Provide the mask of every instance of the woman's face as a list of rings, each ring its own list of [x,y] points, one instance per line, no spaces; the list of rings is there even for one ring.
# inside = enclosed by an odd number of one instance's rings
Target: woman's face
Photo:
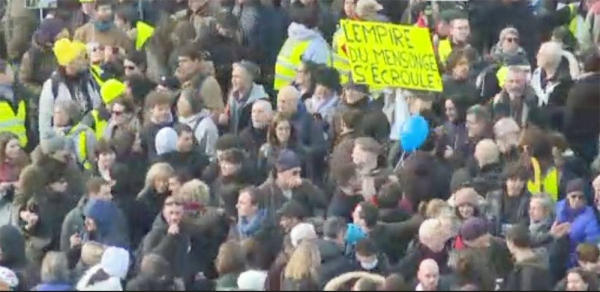
[[[116,158],[116,154],[115,153],[111,151],[111,152],[100,153],[98,157],[98,166],[105,169],[110,169],[110,168],[113,164]]]
[[[18,140],[16,139],[12,139],[6,144],[5,149],[5,154],[7,158],[12,159],[16,159],[20,155],[21,147]]]
[[[287,121],[282,121],[277,124],[277,125],[275,129],[277,139],[281,142],[285,142],[289,141],[291,131],[291,127],[289,122]]]
[[[467,79],[469,72],[470,68],[470,64],[468,60],[466,58],[462,58],[464,59],[459,60],[455,67],[452,70],[452,74],[455,79],[459,80],[463,80]]]
[[[519,40],[517,35],[515,34],[507,34],[501,41],[502,47],[502,51],[506,53],[513,53],[517,51],[519,47]]]
[[[507,179],[506,184],[507,192],[509,196],[515,196],[520,195],[523,190],[525,185],[525,181],[517,178],[511,178]]]
[[[225,161],[220,161],[219,163],[220,171],[221,175],[225,176],[229,176],[233,175],[239,170],[240,166],[241,165]]]
[[[169,178],[167,177],[161,176],[157,176],[154,180],[153,185],[156,192],[162,194],[162,193],[166,193],[169,189]]]
[[[461,204],[458,208],[459,213],[463,220],[466,219],[473,217],[475,213],[475,207],[470,204]]]
[[[309,72],[307,70],[305,65],[301,64],[296,71],[295,82],[297,85],[306,86],[310,84],[311,80],[311,76]]]
[[[457,120],[458,117],[455,105],[451,99],[447,99],[445,102],[445,114],[448,120],[452,122]]]
[[[344,3],[344,12],[347,16],[352,17],[354,17],[355,13],[356,3],[355,5],[355,0],[345,0]]]
[[[587,291],[588,287],[588,285],[579,274],[580,273],[570,273],[567,275],[566,282],[566,290],[569,291]]]

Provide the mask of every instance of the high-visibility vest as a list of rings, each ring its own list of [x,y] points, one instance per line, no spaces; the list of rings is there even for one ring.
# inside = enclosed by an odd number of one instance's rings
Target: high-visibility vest
[[[343,29],[339,28],[333,37],[332,47],[333,51],[333,67],[339,72],[341,85],[345,85],[349,81],[351,70],[351,65],[346,52],[343,47],[346,45],[346,41]]]
[[[496,73],[497,81],[498,79],[498,84],[500,88],[503,88],[504,85],[506,80],[506,76],[508,75],[508,67],[506,66],[501,66]]]
[[[295,80],[296,71],[299,67],[301,63],[301,57],[311,43],[311,40],[303,41],[295,40],[288,38],[282,47],[277,57],[275,68],[274,90],[279,90],[284,87],[291,84]]]
[[[103,71],[100,66],[96,65],[91,65],[90,67],[90,71],[94,79],[99,87],[100,87],[104,84],[104,80],[102,78]]]
[[[76,154],[78,163],[85,169],[88,170],[92,168],[92,165],[89,160],[87,154],[87,132],[85,126],[78,124],[70,130],[67,135],[70,139],[74,141],[74,144],[76,148]]]
[[[91,111],[91,114],[94,120],[94,130],[96,137],[98,140],[102,138],[105,130],[108,125],[108,121],[100,117],[100,112],[96,109],[95,109]]]
[[[553,167],[546,172],[545,176],[542,177],[541,168],[539,162],[536,158],[531,158],[531,161],[534,172],[534,176],[533,180],[529,180],[527,184],[528,191],[533,195],[541,193],[547,193],[552,197],[554,201],[558,201],[559,189],[559,173],[556,167]]]
[[[578,13],[579,3],[572,3],[567,6],[569,8],[570,16],[570,20],[568,25],[568,29],[579,43],[580,37],[581,39],[580,32],[579,30],[583,27],[579,23],[583,24],[584,20],[582,16],[581,18]]]
[[[18,136],[19,141],[21,146],[24,147],[26,146],[28,142],[26,130],[26,105],[25,101],[20,101],[17,109],[16,114],[11,104],[7,101],[0,101],[0,132],[10,132]]]
[[[453,49],[450,41],[448,38],[440,41],[438,45],[438,55],[439,59],[442,64],[446,64],[447,59],[452,52]]]

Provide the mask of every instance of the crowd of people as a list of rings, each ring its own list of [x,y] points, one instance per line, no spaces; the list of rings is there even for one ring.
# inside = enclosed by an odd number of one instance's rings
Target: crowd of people
[[[437,290],[598,291],[600,286],[600,0],[492,0],[486,1],[348,0],[58,0],[55,7],[37,9],[27,0],[1,0],[2,26],[0,33],[0,290],[63,291],[212,291],[235,290],[284,291],[433,291]],[[429,30],[443,85],[441,92],[362,84],[354,80],[341,20],[390,23]],[[416,150],[403,147],[403,125],[413,117],[425,118],[429,134]]]

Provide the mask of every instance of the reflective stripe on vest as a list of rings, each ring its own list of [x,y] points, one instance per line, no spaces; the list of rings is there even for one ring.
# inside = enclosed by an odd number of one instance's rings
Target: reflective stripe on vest
[[[105,120],[100,118],[98,110],[93,110],[92,109],[91,114],[94,120],[94,130],[96,137],[98,140],[102,138],[105,130],[109,122]]]
[[[546,193],[550,195],[555,202],[558,200],[559,184],[559,175],[558,171],[555,166],[551,168],[542,179],[541,168],[539,163],[536,158],[531,158],[531,161],[534,172],[534,180],[529,180],[527,184],[528,191],[533,195],[541,193]]]
[[[503,88],[504,85],[506,80],[506,77],[508,73],[508,67],[504,66],[501,66],[496,73],[496,75],[499,87],[502,88]]]
[[[438,47],[438,56],[442,64],[445,64],[448,58],[452,51],[452,45],[449,39],[444,39],[439,42]]]
[[[71,140],[77,139],[75,144],[77,147],[76,154],[78,163],[86,170],[91,169],[91,164],[88,159],[87,154],[87,131],[84,129],[80,130],[81,125],[77,125],[70,130],[68,136]]]
[[[332,45],[333,53],[333,67],[339,72],[341,85],[345,85],[349,81],[351,70],[351,65],[346,53],[343,48],[346,42],[344,34],[341,28],[334,34]]]
[[[25,101],[20,101],[18,105],[17,112],[15,113],[13,108],[10,103],[6,101],[2,101],[0,104],[0,132],[7,131],[5,132],[10,132],[18,136],[19,142],[22,147],[26,146],[28,142],[26,130],[26,106]]]
[[[282,47],[277,57],[277,60],[275,68],[274,90],[279,90],[284,87],[291,84],[294,80],[297,68],[300,66],[302,55],[306,50],[312,41],[301,41],[293,40],[288,38]]]
[[[92,65],[90,68],[90,71],[94,79],[100,88],[103,85],[104,81],[102,78],[103,71],[100,67],[96,65]]]

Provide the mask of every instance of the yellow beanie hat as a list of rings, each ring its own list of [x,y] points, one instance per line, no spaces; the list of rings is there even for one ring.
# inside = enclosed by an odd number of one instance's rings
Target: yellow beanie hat
[[[109,104],[122,95],[123,95],[126,89],[126,85],[123,83],[115,79],[108,79],[101,87],[101,96],[104,104]]]
[[[57,60],[58,64],[62,66],[65,66],[69,64],[80,56],[86,52],[86,45],[78,41],[71,41],[67,38],[63,38],[56,41],[53,47],[53,51]]]

